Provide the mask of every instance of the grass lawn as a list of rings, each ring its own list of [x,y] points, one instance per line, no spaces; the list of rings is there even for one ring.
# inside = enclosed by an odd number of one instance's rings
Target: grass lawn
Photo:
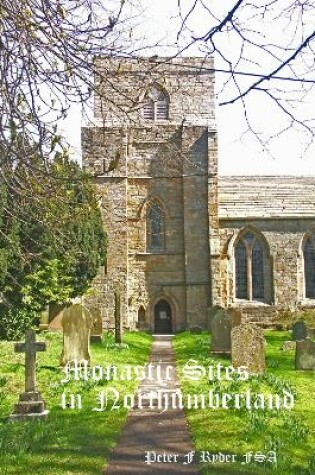
[[[12,342],[0,342],[0,475],[25,475],[31,473],[38,475],[93,475],[101,473],[126,419],[128,409],[106,410],[101,412],[93,411],[93,407],[98,407],[97,396],[107,387],[114,387],[124,395],[135,391],[138,382],[134,378],[130,381],[103,381],[83,380],[61,384],[61,380],[65,377],[59,366],[62,344],[62,334],[48,333],[39,335],[38,341],[46,340],[48,348],[47,352],[37,354],[38,362],[37,378],[38,386],[49,409],[50,413],[47,420],[9,423],[5,420],[12,410],[13,404],[17,402],[19,393],[23,390],[24,380],[24,354],[14,354]],[[118,348],[114,346],[112,335],[107,335],[103,342],[91,345],[92,360],[91,366],[99,365],[104,367],[110,364],[122,369],[125,365],[142,365],[147,362],[151,343],[151,336],[141,333],[125,332],[123,341],[125,345]],[[78,393],[82,396],[82,409],[61,408],[61,396],[64,391],[67,395]]]
[[[261,377],[254,377],[245,382],[233,381],[210,381],[206,378],[196,381],[184,380],[182,369],[189,359],[193,359],[203,366],[217,366],[219,362],[227,366],[231,365],[229,358],[222,358],[210,354],[210,343],[208,334],[193,335],[187,332],[176,335],[174,342],[177,358],[178,371],[184,394],[206,394],[212,389],[217,392],[234,393],[243,392],[248,388],[257,393],[265,393],[282,394],[283,388],[289,388],[295,393],[295,406],[293,410],[257,410],[249,411],[245,409],[186,409],[193,440],[198,453],[205,451],[237,455],[237,463],[206,463],[202,465],[202,475],[258,475],[267,474],[290,475],[315,475],[315,372],[294,371],[294,350],[286,352],[281,351],[282,342],[290,339],[289,332],[266,331],[266,350],[267,372]],[[265,453],[273,449],[277,454],[277,463],[260,463],[252,461],[246,464],[243,456],[250,451]]]

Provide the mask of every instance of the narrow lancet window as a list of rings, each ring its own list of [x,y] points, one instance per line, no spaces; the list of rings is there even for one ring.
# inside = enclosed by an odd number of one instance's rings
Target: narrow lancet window
[[[147,220],[148,220],[147,225],[148,229],[147,230],[148,251],[159,251],[164,249],[164,242],[165,222],[164,211],[157,201],[150,204],[148,211]]]
[[[313,299],[315,298],[315,243],[314,238],[308,237],[304,244],[303,252],[304,268],[305,290],[305,297]]]
[[[235,258],[235,294],[236,298],[250,300],[257,300],[264,301],[266,298],[266,280],[267,254],[266,247],[260,236],[257,235],[250,231],[247,231],[242,234],[236,243],[234,252]]]

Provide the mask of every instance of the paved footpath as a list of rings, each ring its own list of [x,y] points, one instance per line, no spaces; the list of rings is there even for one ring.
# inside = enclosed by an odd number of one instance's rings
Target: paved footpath
[[[182,464],[187,461],[186,454],[193,450],[185,414],[179,409],[170,409],[164,412],[156,408],[158,403],[154,403],[155,408],[150,408],[148,399],[147,406],[141,409],[136,407],[130,411],[128,418],[117,445],[114,450],[105,473],[107,475],[163,475],[195,475],[199,473],[196,464]],[[170,336],[154,336],[150,359],[151,365],[160,365],[161,369],[169,364],[175,367],[175,359]],[[153,381],[144,380],[139,387],[139,393],[153,393],[162,388],[157,379]],[[175,390],[180,387],[174,370],[171,379],[163,389]],[[144,461],[148,451],[153,461],[154,453],[160,456],[160,460],[167,460],[167,456],[171,454],[171,461],[153,462],[149,465]],[[177,455],[177,462],[174,462],[174,455]]]

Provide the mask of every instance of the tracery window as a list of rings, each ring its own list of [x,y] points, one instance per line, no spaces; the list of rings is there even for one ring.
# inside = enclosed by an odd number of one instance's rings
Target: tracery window
[[[144,99],[144,103],[142,107],[142,117],[146,120],[158,121],[159,120],[167,120],[169,117],[169,98],[161,86],[157,84],[154,84],[146,95]]]
[[[165,242],[165,235],[164,237],[165,229],[165,216],[164,211],[162,207],[159,203],[154,201],[149,205],[147,213],[147,245],[148,251],[156,252],[164,249]]]
[[[235,246],[235,294],[236,298],[250,300],[266,300],[266,263],[267,255],[264,243],[260,237],[251,231],[247,231],[241,235]]]
[[[313,235],[308,237],[304,243],[303,250],[304,270],[305,292],[305,297],[315,299],[315,236]]]

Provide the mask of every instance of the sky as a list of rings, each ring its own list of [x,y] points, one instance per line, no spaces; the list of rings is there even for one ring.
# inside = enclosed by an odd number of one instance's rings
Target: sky
[[[216,110],[219,151],[219,175],[315,175],[315,146],[301,126],[297,127],[284,120],[284,115],[266,95],[259,92],[247,96],[245,110],[240,100],[231,105],[219,106],[219,103],[234,95],[235,87],[229,84],[222,94],[222,87],[227,76],[221,73],[216,73],[216,87],[217,105]],[[144,44],[148,41],[152,44],[159,42],[161,46],[156,50],[151,49],[149,54],[169,55],[173,53],[177,38],[176,34],[180,25],[177,6],[179,0],[141,0],[142,15],[136,14],[137,19],[134,29],[134,38],[144,37]],[[73,107],[63,126],[69,141],[78,155],[80,148],[81,113],[79,107]],[[292,91],[289,96],[295,100],[294,109],[299,117],[309,117],[315,109],[315,93],[307,94],[302,104],[300,95]],[[189,26],[193,34],[203,34],[208,31],[211,20],[204,11],[196,10],[190,18]],[[218,45],[233,58],[239,47],[238,38],[232,35],[219,37]],[[285,45],[285,38],[290,36],[290,25],[282,24],[272,27],[269,32],[274,43],[278,42]],[[220,19],[234,2],[230,0],[223,2],[219,0],[211,0],[216,14]],[[242,65],[242,70],[251,71],[258,71],[256,59],[257,51],[253,50],[248,53],[253,59]],[[268,71],[275,66],[271,57],[260,57],[260,65],[263,71]],[[266,146],[257,139],[257,130],[263,139],[269,138],[283,128],[287,128],[285,132],[268,141]],[[183,54],[191,56],[204,54],[199,47],[193,46]],[[226,69],[226,65],[218,55],[215,59],[216,68]],[[181,0],[183,7],[183,13],[187,12],[193,0]],[[191,39],[187,32],[183,39],[178,41],[179,47]],[[282,81],[274,82],[275,87],[286,88]],[[245,113],[252,131],[247,132]],[[246,85],[246,78],[241,85]],[[283,95],[289,93],[284,89]],[[260,28],[256,23],[255,28]]]

